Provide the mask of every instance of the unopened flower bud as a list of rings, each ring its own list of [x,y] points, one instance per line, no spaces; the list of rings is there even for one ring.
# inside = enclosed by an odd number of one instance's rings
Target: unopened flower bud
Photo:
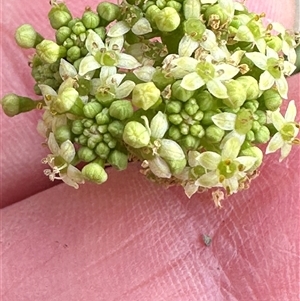
[[[85,104],[83,108],[83,114],[88,118],[94,118],[97,114],[101,112],[102,108],[101,104],[97,102],[93,101],[95,102],[90,102]]]
[[[217,126],[213,124],[206,128],[205,135],[206,139],[210,142],[213,143],[217,143],[221,142],[221,141],[225,134],[225,131],[221,129]]]
[[[219,112],[208,110],[210,111],[205,111],[203,117],[201,121],[201,124],[205,126],[208,126],[213,124],[212,117],[217,114],[219,113]]]
[[[22,97],[12,93],[13,94],[8,94],[4,96],[1,100],[2,109],[7,116],[12,117],[21,113],[30,111],[37,108],[37,107],[40,102],[38,102],[26,97]]]
[[[198,148],[200,143],[200,139],[197,138],[189,134],[185,136],[180,140],[180,144],[187,150],[194,150]]]
[[[72,32],[70,28],[66,26],[63,26],[61,27],[56,31],[55,35],[57,44],[59,45],[63,45],[63,43],[64,43],[66,39],[70,37],[71,33]]]
[[[102,159],[107,159],[108,156],[110,152],[110,149],[106,143],[102,142],[100,142],[96,147],[95,149],[95,153]]]
[[[182,135],[187,135],[189,133],[190,127],[189,125],[185,123],[181,123],[179,126],[180,131]]]
[[[263,154],[262,150],[255,146],[253,146],[248,148],[240,150],[240,156],[249,156],[253,157],[257,159],[254,164],[249,171],[250,172],[254,171],[255,170],[262,164],[263,158]]]
[[[92,136],[88,138],[87,143],[87,147],[91,149],[94,149],[102,140],[102,136],[98,134],[99,135],[92,135]]]
[[[152,80],[155,85],[161,90],[163,90],[165,87],[174,82],[174,78],[170,76],[166,76],[166,74],[160,69],[156,69],[156,70],[152,76]]]
[[[168,116],[168,119],[172,124],[177,125],[181,124],[183,120],[182,116],[179,114],[172,114]]]
[[[187,162],[188,161],[184,158],[182,159],[176,160],[170,159],[172,160],[166,160],[167,163],[169,167],[172,174],[177,175],[175,174],[180,174],[186,166]]]
[[[84,162],[89,162],[93,161],[96,157],[96,155],[93,150],[85,146],[81,146],[83,147],[80,147],[77,153],[80,160],[82,160]]]
[[[189,91],[181,87],[181,80],[178,80],[173,84],[171,88],[172,92],[172,96],[179,100],[183,101],[184,102],[191,98],[194,94],[194,91]]]
[[[60,126],[55,130],[54,135],[55,138],[58,143],[61,144],[66,141],[69,140],[71,141],[73,134],[72,136],[72,132],[68,125],[64,125]]]
[[[43,40],[43,37],[38,33],[35,30],[30,24],[25,24],[17,28],[15,35],[15,39],[18,45],[23,48],[33,48]]]
[[[178,160],[180,160],[185,159],[185,155],[182,149],[179,144],[172,140],[168,139],[162,139],[161,141],[161,145],[158,151],[159,155],[164,159],[167,161]]]
[[[99,15],[89,10],[87,11],[85,11],[82,17],[82,23],[84,24],[85,28],[89,29],[93,29],[98,27],[100,23],[100,19]]]
[[[184,109],[187,114],[191,116],[195,114],[196,114],[197,110],[198,112],[199,107],[197,103],[195,98],[193,98],[189,99],[186,103],[185,102]]]
[[[104,108],[101,112],[96,115],[95,120],[96,118],[96,123],[99,125],[108,124],[110,122],[111,118],[109,114],[109,110],[108,108]]]
[[[217,101],[213,96],[211,93],[206,90],[202,91],[193,97],[196,98],[198,106],[201,111],[206,111],[211,110],[217,105]]]
[[[263,95],[262,95],[264,103],[267,109],[271,111],[276,111],[281,106],[282,102],[282,98],[278,92],[274,89],[270,89],[265,91],[264,91]]]
[[[107,2],[101,2],[97,7],[97,11],[100,17],[100,20],[101,24],[105,21],[103,25],[105,26],[112,21],[116,20],[119,16],[120,14],[120,10],[119,6],[113,3]]]
[[[170,7],[166,7],[156,13],[154,20],[158,29],[161,31],[165,32],[169,32],[173,31],[179,26],[180,22],[180,17],[178,13],[174,8]]]
[[[261,126],[259,122],[256,120],[254,120],[252,124],[252,128],[251,126],[252,131],[256,133],[257,132],[258,132]]]
[[[242,84],[236,80],[230,80],[224,83],[227,89],[228,98],[222,100],[224,104],[228,106],[229,108],[236,109],[243,105],[247,97],[247,93],[244,88]]]
[[[255,139],[255,135],[253,131],[251,130],[246,133],[246,138],[245,139],[250,142],[253,142]]]
[[[123,134],[123,139],[125,143],[134,148],[140,148],[148,145],[150,141],[150,136],[149,132],[146,127],[141,124],[141,123],[134,121],[129,121],[125,126]]]
[[[261,126],[259,130],[255,133],[255,142],[258,143],[265,143],[269,141],[270,139],[270,133],[269,129],[265,126]]]
[[[48,14],[48,17],[50,21],[51,26],[55,29],[59,29],[62,26],[67,25],[72,18],[72,16],[66,5],[63,3],[57,3],[59,4],[55,4],[51,9]]]
[[[203,127],[199,124],[193,124],[195,125],[191,125],[190,130],[190,134],[195,137],[197,138],[201,138],[205,135],[205,131]]]
[[[44,40],[36,46],[36,50],[37,54],[45,63],[49,63],[50,64],[55,62],[66,55],[66,48],[62,46],[60,46],[54,42],[50,40]]]
[[[217,18],[220,22],[222,24],[226,22],[227,18],[226,12],[224,10],[219,4],[215,4],[215,5],[208,6],[204,14],[205,18],[207,21],[211,21],[212,18],[216,19]]]
[[[79,21],[75,23],[72,27],[72,32],[77,36],[78,36],[82,33],[85,33],[86,31],[86,29],[84,25],[81,21]]]
[[[174,100],[171,101],[166,104],[166,112],[170,114],[173,114],[180,113],[182,109],[182,102]]]
[[[243,104],[243,108],[247,109],[253,113],[257,110],[259,106],[259,102],[255,100],[251,100],[253,101],[247,101]]]
[[[179,14],[180,10],[181,12],[182,4],[174,0],[170,0],[172,1],[168,1],[166,4],[167,7],[171,7],[175,9]]]
[[[72,131],[75,135],[79,135],[83,133],[84,129],[84,127],[81,120],[74,120],[72,123],[71,129]]]
[[[110,154],[107,160],[109,164],[110,164],[115,168],[118,170],[124,170],[127,168],[128,162],[128,155],[118,150],[113,150]]]
[[[264,125],[267,121],[267,119],[266,112],[261,110],[257,110],[254,115],[254,119],[258,121],[261,124],[259,125]]]
[[[257,80],[251,76],[241,76],[236,79],[239,83],[241,83],[244,88],[245,91],[246,89],[246,99],[249,100],[253,100],[257,99],[260,93],[260,91]]]
[[[102,41],[103,40],[104,40],[106,36],[106,31],[105,27],[101,26],[103,27],[98,27],[92,30],[94,31],[94,32],[98,34]]]
[[[145,110],[149,109],[152,106],[157,103],[160,97],[160,91],[155,85],[152,81],[147,83],[143,83],[137,84],[134,88],[132,92],[132,102],[136,107],[141,108]]]
[[[108,178],[107,174],[102,166],[97,163],[93,162],[88,164],[83,167],[82,172],[83,176],[88,180],[95,183],[100,184],[104,183],[107,179]]]
[[[169,129],[168,132],[168,136],[173,140],[178,141],[182,136],[182,135],[179,128],[176,126],[172,125]]]
[[[133,115],[133,108],[131,102],[127,100],[117,100],[113,102],[109,108],[109,113],[112,117],[122,121],[129,118]]]
[[[71,62],[73,62],[80,58],[81,56],[81,49],[77,46],[74,46],[70,47],[67,51],[67,60]]]
[[[117,120],[115,120],[110,123],[109,123],[108,127],[108,131],[114,138],[121,139],[123,134],[124,128],[124,127],[123,123]]]
[[[156,26],[155,22],[155,18],[156,16],[160,11],[160,10],[157,5],[152,5],[148,7],[146,11],[145,17],[148,19],[151,24]]]

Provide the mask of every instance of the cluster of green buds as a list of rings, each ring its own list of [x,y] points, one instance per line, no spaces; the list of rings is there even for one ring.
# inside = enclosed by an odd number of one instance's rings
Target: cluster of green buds
[[[94,12],[90,7],[86,7],[81,17],[73,17],[66,4],[58,1],[52,1],[48,17],[51,26],[55,31],[55,41],[45,39],[29,24],[24,24],[17,29],[15,36],[17,44],[23,48],[35,48],[35,53],[30,60],[31,73],[36,82],[34,89],[41,99],[35,100],[14,94],[5,95],[1,101],[3,111],[10,117],[36,109],[42,110],[43,114],[36,129],[46,140],[51,153],[42,161],[51,167],[44,172],[52,181],[58,179],[75,188],[87,181],[101,184],[107,180],[106,168],[126,169],[129,162],[133,160],[141,161],[144,175],[159,183],[167,185],[182,185],[188,198],[198,191],[212,189],[215,201],[244,189],[256,175],[265,155],[280,150],[280,161],[287,157],[293,145],[300,144],[295,100],[289,101],[284,117],[280,111],[288,95],[287,77],[299,70],[297,54],[299,41],[296,34],[290,32],[277,22],[264,25],[263,19],[266,15],[249,12],[244,4],[230,0],[124,0],[120,5],[102,1]]]

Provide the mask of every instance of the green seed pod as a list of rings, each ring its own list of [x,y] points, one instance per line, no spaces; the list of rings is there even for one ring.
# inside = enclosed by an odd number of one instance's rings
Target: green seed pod
[[[166,32],[170,32],[175,30],[180,24],[180,17],[178,13],[174,8],[170,7],[166,7],[155,14],[154,20],[157,27],[160,31]]]
[[[101,184],[105,182],[106,181],[108,177],[107,174],[102,166],[97,163],[93,162],[88,164],[83,167],[82,172],[83,176],[88,180],[97,184]]]
[[[253,115],[251,111],[247,109],[243,108],[242,108],[236,113],[235,129],[238,133],[242,135],[245,134],[250,131],[253,125]]]
[[[147,83],[142,83],[135,85],[135,86],[132,92],[132,102],[136,107],[141,108],[145,110],[147,110],[158,102],[160,97],[160,91],[155,85],[152,81]]]
[[[128,162],[128,155],[124,153],[117,150],[113,150],[110,154],[107,160],[109,164],[110,164],[115,168],[118,170],[124,170],[127,168]]]
[[[48,63],[50,64],[55,62],[59,59],[65,57],[66,53],[66,48],[62,46],[57,45],[55,42],[48,40],[44,40],[36,46],[36,52],[43,62]]]
[[[71,62],[73,62],[80,58],[81,56],[81,49],[77,46],[74,46],[70,47],[67,51],[67,60]]]
[[[148,131],[145,126],[144,127],[141,123],[134,121],[129,121],[125,126],[123,134],[123,139],[125,143],[134,148],[140,148],[148,145],[150,141],[150,135]]]
[[[42,104],[42,102],[38,102],[26,97],[22,97],[12,93],[4,96],[1,100],[2,109],[7,116],[12,117],[21,113],[30,111],[34,109],[36,109],[39,104]]]
[[[172,94],[172,96],[181,101],[185,102],[192,97],[193,97],[194,93],[194,91],[189,91],[181,87],[181,80],[177,80],[172,86],[171,88]]]
[[[85,33],[86,31],[86,29],[84,25],[81,21],[77,22],[71,27],[73,28],[71,28],[73,33],[77,36],[78,36],[82,33]]]
[[[196,114],[197,110],[198,112],[199,107],[197,103],[195,98],[190,98],[184,105],[184,109],[187,114],[191,116],[195,114]]]
[[[271,111],[275,111],[280,107],[282,103],[282,99],[280,95],[277,91],[273,89],[265,90],[262,96],[264,103],[267,109]]]
[[[35,48],[35,46],[41,42],[44,38],[38,33],[35,30],[30,24],[25,24],[17,28],[15,35],[15,39],[18,45],[23,48]]]
[[[200,139],[197,138],[191,135],[187,135],[183,137],[184,138],[180,140],[180,144],[187,150],[195,150],[199,147],[200,143]]]
[[[179,128],[176,126],[172,125],[169,129],[168,131],[168,135],[172,140],[177,141],[182,137],[182,135]]]
[[[184,32],[188,35],[194,40],[196,41],[200,41],[201,40],[206,29],[206,28],[202,21],[198,18],[191,18],[184,22]]]
[[[89,10],[87,11],[85,11],[82,17],[82,22],[86,29],[94,29],[98,27],[100,23],[100,19],[99,15]]]
[[[182,8],[182,4],[174,0],[170,0],[172,1],[168,1],[166,4],[167,7],[171,7],[175,9],[179,14]]]
[[[181,112],[182,108],[182,102],[174,100],[171,101],[166,104],[166,112],[169,114],[177,114]]]
[[[206,139],[210,142],[213,143],[217,143],[221,142],[221,141],[225,134],[225,131],[221,129],[215,125],[213,124],[206,128],[205,135]]]
[[[189,133],[190,127],[189,125],[185,123],[181,123],[179,126],[180,131],[182,135],[187,135]]]
[[[184,0],[183,3],[183,11],[185,19],[187,20],[191,18],[200,18],[201,12],[201,5],[200,0]]]
[[[269,129],[265,126],[261,126],[259,130],[256,132],[255,133],[255,142],[258,143],[267,143],[270,139],[270,133]]]
[[[247,95],[243,85],[236,80],[230,80],[224,83],[225,87],[226,85],[228,96],[230,96],[226,99],[223,99],[222,102],[230,108],[236,109],[242,106],[245,101],[246,101]]]
[[[168,119],[172,124],[177,125],[181,124],[183,120],[183,119],[180,114],[172,114],[168,116]]]
[[[89,148],[85,146],[81,146],[83,147],[80,147],[77,153],[78,156],[80,160],[82,160],[84,162],[89,162],[93,161],[96,157],[95,153]]]
[[[71,19],[72,21],[72,16],[66,5],[63,3],[56,3],[51,9],[48,14],[48,17],[51,25],[53,29],[58,29],[63,26],[68,24]]]
[[[89,102],[84,105],[83,110],[84,116],[88,118],[93,118],[98,114],[101,112],[102,108],[101,104],[100,104],[97,102]]]
[[[109,123],[108,127],[108,131],[114,138],[121,139],[123,134],[124,128],[124,127],[123,123],[117,120],[115,120],[110,123]]]
[[[109,110],[108,108],[104,108],[101,112],[96,115],[95,120],[96,118],[96,123],[99,125],[108,124],[110,122],[111,118],[109,114]]]
[[[110,152],[110,149],[106,143],[102,142],[100,142],[96,147],[95,149],[95,153],[102,159],[107,159],[108,156]]]
[[[67,125],[62,125],[55,130],[54,134],[55,138],[58,143],[58,144],[62,144],[64,142],[68,140],[72,141],[72,132],[69,126]]]
[[[109,114],[114,118],[118,119],[122,121],[131,117],[132,117],[133,113],[133,108],[131,102],[127,100],[117,100],[113,102],[109,108]]]
[[[66,26],[63,26],[61,27],[56,31],[55,35],[57,44],[59,45],[63,45],[63,43],[64,43],[66,39],[70,37],[71,33],[72,32],[70,28]]]
[[[109,23],[115,20],[119,17],[120,13],[120,8],[118,5],[108,2],[103,2],[98,4],[97,9],[98,14],[99,14],[102,25],[106,26]]]
[[[249,100],[253,100],[257,99],[260,93],[260,91],[257,80],[251,76],[240,76],[235,80],[242,84],[243,87],[246,92],[246,99]]]
[[[190,126],[190,134],[195,137],[197,138],[201,138],[205,135],[205,131],[203,127],[199,124],[194,124]]]
[[[261,149],[255,146],[253,146],[248,148],[240,150],[240,156],[249,156],[257,158],[256,162],[254,164],[248,172],[251,172],[255,170],[262,164],[263,158],[263,153]]]

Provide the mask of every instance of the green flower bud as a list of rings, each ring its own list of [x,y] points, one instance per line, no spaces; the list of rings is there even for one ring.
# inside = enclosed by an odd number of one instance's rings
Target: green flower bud
[[[74,41],[70,38],[66,38],[66,39],[63,43],[62,45],[66,48],[67,48],[67,49],[72,47],[73,45],[74,47]]]
[[[172,124],[177,125],[181,124],[183,120],[182,116],[179,114],[172,114],[168,116],[168,119]]]
[[[155,14],[154,20],[157,27],[160,31],[166,32],[170,32],[175,30],[180,24],[180,17],[178,13],[174,8],[170,7],[166,7],[164,8]]]
[[[179,128],[176,126],[172,125],[169,129],[168,131],[168,135],[172,140],[177,141],[182,137],[182,135]]]
[[[21,113],[30,111],[37,108],[43,102],[38,102],[26,97],[22,97],[15,94],[6,94],[1,100],[2,109],[7,116],[12,117]]]
[[[200,139],[198,139],[195,137],[191,135],[185,135],[180,141],[180,143],[185,149],[190,150],[194,150],[198,148],[200,144]]]
[[[148,145],[150,141],[150,135],[146,127],[141,124],[141,123],[134,121],[129,121],[125,126],[123,134],[123,139],[125,143],[134,148],[140,148]]]
[[[85,33],[86,31],[86,29],[84,25],[81,21],[77,22],[72,26],[72,32],[77,36],[79,36],[81,33]]]
[[[68,125],[62,125],[55,130],[54,134],[55,138],[59,145],[66,141],[69,140],[71,141],[73,136],[71,130]]]
[[[131,117],[132,117],[133,113],[133,108],[131,102],[127,100],[115,100],[111,105],[109,109],[109,112],[110,116],[111,116],[122,121]]]
[[[211,19],[216,19],[220,21],[221,24],[225,23],[227,20],[227,15],[223,8],[218,4],[213,5],[209,6],[208,6],[204,14],[204,16],[206,20],[211,22],[213,20]]]
[[[193,98],[189,99],[186,103],[185,102],[184,109],[187,114],[191,116],[195,114],[196,114],[197,110],[198,112],[199,107],[197,103],[195,98]]]
[[[213,143],[217,143],[221,142],[221,141],[225,134],[225,131],[221,129],[217,126],[213,124],[206,128],[205,135],[206,139],[210,142]]]
[[[156,69],[156,70],[152,76],[152,80],[155,85],[161,90],[162,90],[168,85],[173,83],[174,82],[174,78],[170,76],[166,75],[166,73],[161,69]]]
[[[79,143],[79,144],[83,146],[87,145],[87,143],[88,137],[87,137],[84,135],[80,135],[76,140],[78,141],[75,141]]]
[[[245,101],[247,97],[246,91],[245,90],[242,84],[236,80],[230,80],[224,83],[225,87],[226,85],[228,96],[230,96],[226,99],[223,99],[222,102],[230,108],[236,109],[242,106]]]
[[[103,134],[107,133],[108,129],[108,125],[106,124],[102,125],[99,125],[97,128],[98,131],[102,134]]]
[[[168,1],[166,4],[167,7],[171,7],[175,9],[179,14],[180,10],[181,12],[182,4],[174,0],[170,0],[172,1]]]
[[[280,95],[277,91],[273,89],[265,90],[262,96],[264,103],[267,109],[271,111],[275,111],[280,107],[282,103],[282,99]]]
[[[198,110],[193,116],[193,120],[197,121],[201,121],[203,119],[204,113],[202,111]]]
[[[240,76],[235,80],[242,84],[243,87],[246,92],[246,99],[249,100],[253,100],[257,99],[260,93],[260,91],[257,80],[251,76]]]
[[[51,25],[53,29],[58,29],[63,26],[68,24],[69,22],[72,18],[72,16],[66,5],[63,3],[56,3],[51,9],[48,14],[48,17]]]
[[[102,108],[101,104],[100,104],[97,102],[88,102],[90,103],[86,103],[83,108],[83,114],[88,118],[94,118],[97,114],[101,112]]]
[[[253,115],[251,111],[244,108],[241,108],[236,115],[235,128],[235,129],[238,133],[242,135],[247,133],[247,132],[251,130],[253,123]]]
[[[251,101],[247,101],[243,104],[243,108],[247,109],[253,113],[257,110],[259,106],[259,102],[257,100],[253,100]]]
[[[248,148],[240,150],[240,156],[249,156],[257,158],[256,162],[254,164],[248,172],[251,172],[255,170],[262,164],[263,158],[263,152],[258,147],[254,146]]]
[[[67,50],[67,60],[71,62],[73,62],[81,57],[81,49],[77,46],[73,46]]]
[[[189,125],[185,123],[181,123],[179,126],[180,131],[182,135],[187,135],[189,133],[190,127]]]
[[[183,11],[185,19],[187,20],[191,18],[200,18],[201,10],[201,5],[200,0],[184,0],[183,3]]]
[[[199,124],[194,124],[190,126],[190,134],[195,137],[197,138],[201,138],[205,135],[205,131],[203,127]]]
[[[124,170],[127,168],[128,162],[128,155],[121,152],[117,150],[113,150],[110,154],[107,160],[109,164],[110,164],[115,168],[118,170]]]
[[[211,93],[206,90],[204,90],[197,94],[195,97],[200,110],[202,111],[206,111],[211,110],[217,106],[217,100],[213,97]]]
[[[66,39],[70,37],[71,33],[72,32],[70,28],[66,26],[63,26],[61,27],[56,31],[55,35],[57,44],[59,45],[63,45],[63,43],[64,43]]]
[[[102,40],[105,40],[106,35],[106,31],[105,27],[98,27],[94,29],[93,28],[94,32],[95,32],[99,35]]]
[[[175,174],[180,174],[186,166],[187,162],[185,158],[184,159],[176,160],[166,160],[166,162],[168,165],[172,174],[177,175]]]
[[[180,86],[181,82],[181,80],[178,80],[173,84],[171,88],[172,94],[172,96],[181,101],[185,102],[189,99],[194,95],[194,91],[189,91]]]
[[[96,123],[99,125],[107,124],[109,123],[111,119],[109,114],[109,110],[108,108],[104,108],[101,112],[96,115],[95,120],[96,118]]]
[[[62,46],[57,45],[55,42],[48,40],[44,40],[36,46],[36,52],[39,57],[46,63],[50,64],[55,62],[66,55],[66,48]]]
[[[102,159],[107,159],[108,156],[110,152],[110,149],[106,143],[102,142],[100,142],[96,147],[95,149],[95,153]]]
[[[151,23],[152,27],[153,27],[154,24],[156,28],[155,20],[156,16],[160,11],[160,10],[156,5],[152,5],[148,7],[145,15],[146,19]]]
[[[83,119],[82,122],[85,128],[89,129],[90,128],[94,125],[94,121],[89,119]]]
[[[108,126],[108,131],[114,138],[121,139],[123,134],[124,128],[124,127],[123,123],[117,120],[113,120]]]
[[[137,84],[134,88],[132,92],[132,102],[136,107],[141,108],[145,110],[147,110],[152,106],[158,102],[160,97],[160,90],[155,86],[153,82],[149,82],[147,83],[143,83]]]
[[[94,29],[98,27],[100,23],[100,19],[99,15],[93,12],[88,10],[89,11],[85,11],[82,17],[82,23],[84,24],[85,28],[90,29]]]
[[[205,111],[202,119],[201,122],[202,125],[207,126],[214,124],[212,120],[212,116],[214,116],[214,115],[219,113],[220,112],[212,111]]]
[[[76,115],[82,115],[83,111],[83,103],[79,97],[78,93],[75,89],[71,87],[66,87],[57,98],[52,101],[51,108],[56,112],[61,114],[64,113],[68,112],[72,113]]]
[[[264,125],[267,121],[267,119],[266,112],[265,112],[261,110],[257,110],[254,115],[254,119],[258,121],[261,124],[259,125]]]
[[[170,114],[173,114],[180,113],[182,109],[182,102],[174,100],[171,101],[166,104],[166,112]]]
[[[115,140],[111,135],[111,134],[106,131],[106,132],[103,136],[103,141],[108,144],[110,142],[113,140]]]
[[[107,174],[102,166],[97,163],[93,162],[88,164],[83,167],[82,172],[83,176],[88,180],[95,183],[100,184],[104,183],[107,179],[108,178]]]
[[[252,131],[256,133],[257,132],[258,132],[261,126],[259,122],[256,120],[254,120],[252,124],[252,128],[251,126]]]
[[[89,148],[85,146],[83,146],[79,148],[77,154],[80,160],[82,160],[84,162],[89,162],[93,161],[96,157],[94,151]]]
[[[25,24],[17,28],[15,35],[15,39],[18,45],[23,48],[35,48],[35,46],[41,42],[44,38],[38,33],[35,30],[30,24]]]
[[[102,140],[102,136],[100,135],[94,135],[90,137],[89,137],[87,141],[87,147],[91,149],[94,149]]]
[[[246,135],[246,140],[250,142],[253,142],[255,139],[255,135],[253,131],[251,130],[247,132]]]
[[[101,23],[105,26],[112,21],[116,20],[119,17],[120,13],[120,9],[118,5],[108,2],[103,2],[97,5],[97,11],[100,17]]]
[[[191,18],[184,22],[184,32],[188,35],[194,40],[196,41],[200,41],[201,40],[206,29],[206,28],[202,21],[198,18]]]
[[[164,0],[157,0],[156,3],[157,7],[161,9],[163,9],[166,5],[166,1]]]
[[[258,143],[267,143],[270,139],[270,133],[269,129],[265,126],[261,126],[259,130],[256,132],[255,133],[255,142]]]
[[[82,120],[74,120],[72,123],[71,127],[71,131],[76,135],[79,135],[83,133],[84,127],[81,121]]]

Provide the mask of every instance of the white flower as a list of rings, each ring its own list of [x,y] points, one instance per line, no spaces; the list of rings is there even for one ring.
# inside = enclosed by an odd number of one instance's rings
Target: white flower
[[[281,148],[281,155],[279,160],[280,162],[287,157],[291,150],[293,142],[299,144],[299,140],[295,139],[299,132],[299,126],[294,122],[297,112],[294,100],[290,101],[284,117],[281,114],[278,110],[270,113],[271,122],[273,123],[278,132],[271,138],[268,145],[266,150],[266,154],[274,152]]]
[[[55,138],[53,133],[50,133],[48,140],[48,146],[52,154],[50,154],[44,159],[43,159],[42,163],[47,164],[52,168],[52,170],[48,169],[44,169],[44,174],[48,176],[51,181],[53,181],[56,179],[61,180],[66,183],[66,184],[75,188],[79,188],[79,184],[84,184],[84,179],[82,173],[75,167],[71,163],[75,156],[76,152],[74,146],[72,142],[68,140],[64,142],[59,146]]]
[[[79,66],[79,75],[83,75],[90,71],[95,70],[101,68],[112,68],[117,67],[125,69],[133,69],[139,67],[140,63],[132,56],[121,52],[123,47],[124,41],[124,37],[122,36],[108,38],[104,43],[98,34],[91,30],[89,31],[86,41],[86,47],[89,52],[87,56],[83,58]]]

